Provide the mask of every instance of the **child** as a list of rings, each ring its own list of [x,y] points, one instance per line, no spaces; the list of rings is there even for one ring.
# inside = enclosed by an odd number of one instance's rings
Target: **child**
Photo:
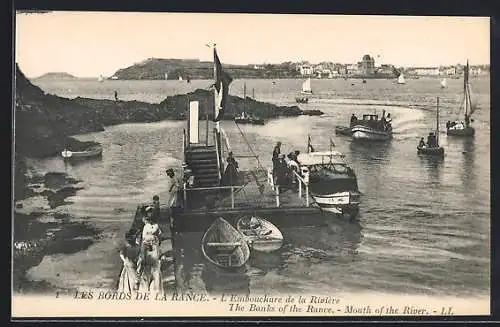
[[[147,207],[145,211],[147,215],[143,218],[144,224],[142,231],[141,245],[139,257],[137,264],[137,274],[138,278],[137,283],[137,287],[140,282],[140,278],[144,270],[144,265],[143,263],[146,259],[146,252],[148,252],[149,259],[159,261],[159,235],[162,233],[157,223],[152,221],[152,217],[153,207]]]

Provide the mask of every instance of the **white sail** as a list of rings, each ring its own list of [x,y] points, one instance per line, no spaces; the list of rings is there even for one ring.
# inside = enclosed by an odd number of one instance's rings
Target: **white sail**
[[[100,82],[103,82],[104,80],[103,75],[101,75],[98,77],[98,81]]]
[[[164,76],[165,80],[169,79],[168,78],[168,73],[165,73]]]
[[[182,78],[182,76],[179,76],[178,80],[180,81],[184,80]]]
[[[444,88],[447,86],[446,79],[443,79],[441,82],[441,87]]]
[[[302,85],[302,92],[305,93],[312,93],[311,84],[311,80],[309,77]]]
[[[403,73],[401,73],[398,78],[398,84],[405,84],[405,79]]]

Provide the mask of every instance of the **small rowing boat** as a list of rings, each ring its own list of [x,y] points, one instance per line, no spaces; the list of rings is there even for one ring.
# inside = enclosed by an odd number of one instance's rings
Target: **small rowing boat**
[[[202,239],[201,246],[203,255],[210,264],[220,269],[228,271],[234,271],[244,267],[250,256],[250,249],[243,235],[224,219],[219,216],[206,231]]]
[[[100,145],[97,145],[93,146],[88,148],[88,149],[81,151],[71,151],[67,149],[64,149],[61,153],[62,157],[66,159],[73,158],[79,158],[94,157],[102,155],[102,146]]]
[[[261,252],[270,252],[275,251],[281,248],[283,244],[283,236],[279,229],[272,223],[262,218],[252,216],[254,217],[245,217],[238,220],[237,225],[237,230],[243,234],[251,249]]]

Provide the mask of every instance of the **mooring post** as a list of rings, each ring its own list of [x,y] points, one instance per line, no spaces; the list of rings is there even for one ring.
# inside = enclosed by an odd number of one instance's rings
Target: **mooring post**
[[[183,190],[183,194],[184,206],[187,207],[187,196],[186,183],[184,183]]]
[[[234,192],[234,188],[235,187],[231,186],[231,208],[234,208],[235,206]]]
[[[276,202],[276,206],[279,207],[280,205],[279,192],[280,194],[279,189],[279,185],[277,185],[275,186]]]
[[[299,184],[298,188],[299,186],[299,199],[301,199],[302,195],[302,181],[297,175],[297,179]]]
[[[306,172],[304,174],[304,180],[306,195],[306,206],[309,207],[309,191],[308,187],[309,179],[309,174],[310,173]]]

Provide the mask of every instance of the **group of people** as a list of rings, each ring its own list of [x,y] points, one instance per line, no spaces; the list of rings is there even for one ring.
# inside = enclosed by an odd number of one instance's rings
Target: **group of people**
[[[160,247],[163,233],[159,225],[161,216],[160,203],[160,199],[158,195],[154,195],[151,203],[143,204],[138,206],[133,224],[126,235],[127,243],[127,248],[138,248],[139,251],[135,265],[135,275],[133,279],[135,282],[134,289],[138,290],[142,278],[147,266],[151,279],[160,284],[161,264],[161,258]],[[165,171],[168,178],[166,188],[168,192],[166,198],[166,204],[169,209],[173,206],[179,184],[175,176],[174,170],[170,168]],[[130,257],[121,260],[133,261]]]
[[[427,142],[425,142],[423,136],[420,140],[419,145],[420,148],[426,148],[424,147],[431,148],[439,147],[439,146],[436,135],[432,132],[431,131],[427,137]]]
[[[298,158],[300,151],[296,150],[291,152],[286,156],[289,160],[287,164],[285,157],[285,154],[281,154],[281,147],[282,143],[278,141],[274,147],[272,157],[274,185],[285,185],[293,183],[295,179],[292,171],[300,172],[300,163]]]

